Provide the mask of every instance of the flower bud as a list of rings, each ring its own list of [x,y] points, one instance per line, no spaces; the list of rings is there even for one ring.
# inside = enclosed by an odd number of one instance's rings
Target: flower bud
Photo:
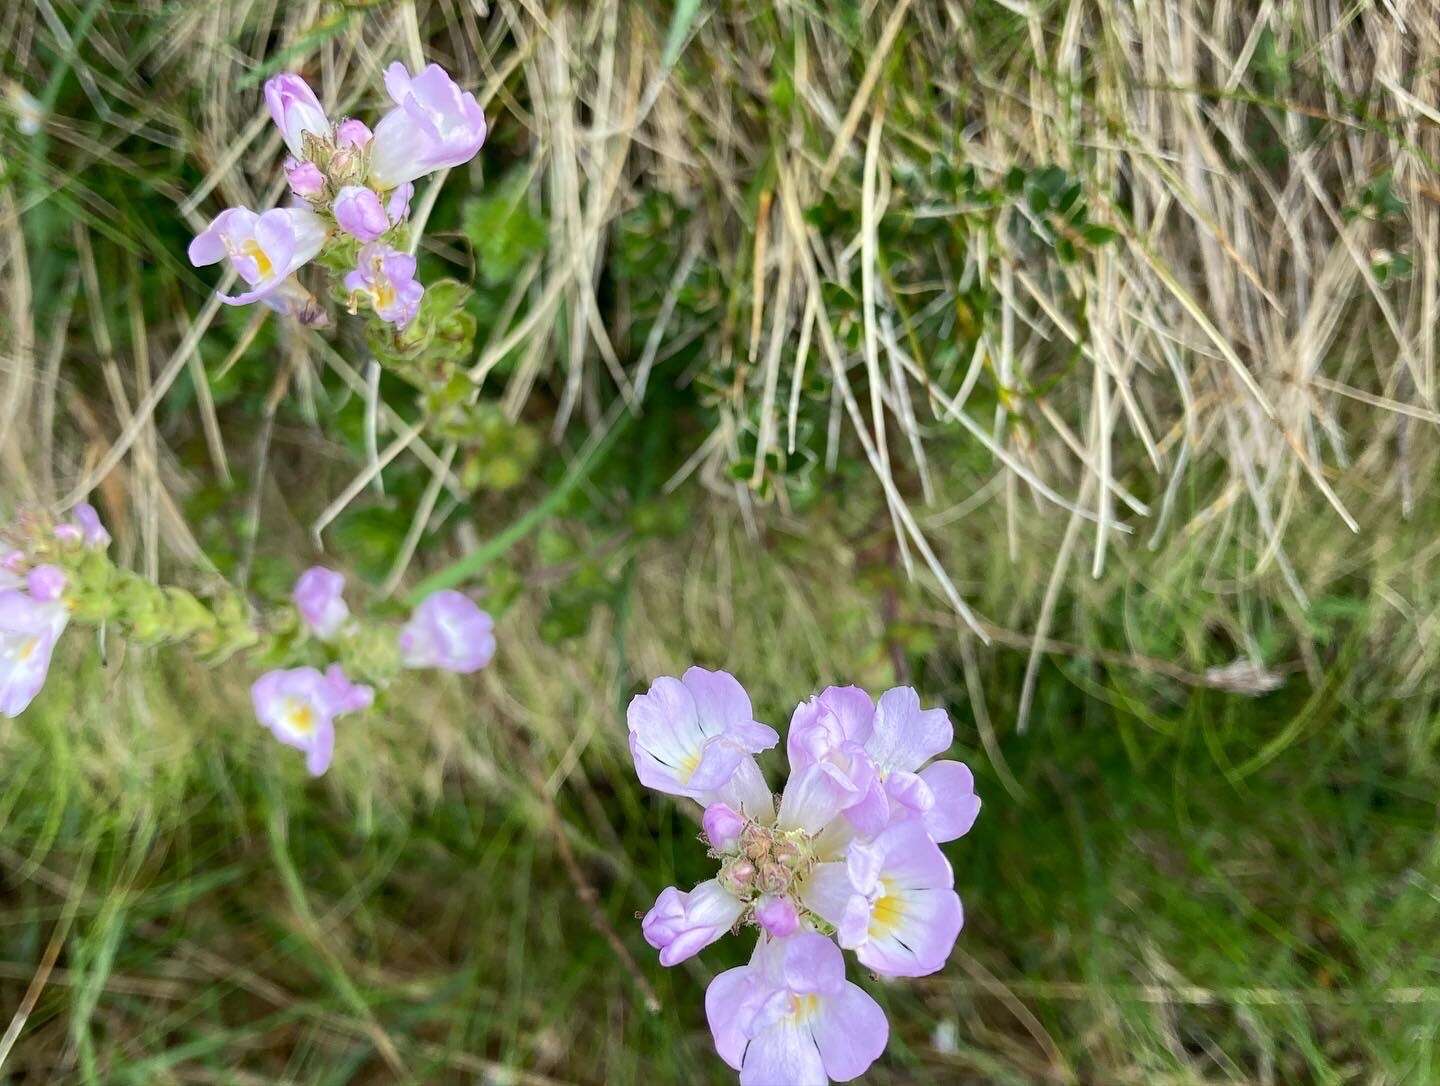
[[[702,818],[702,825],[706,839],[713,848],[727,852],[740,838],[745,828],[746,822],[744,818],[726,803],[714,803],[707,807]]]
[[[42,564],[29,571],[26,582],[29,593],[34,600],[44,603],[53,602],[59,599],[67,584],[67,576],[62,570],[52,564]]]
[[[786,897],[765,896],[757,904],[754,911],[755,921],[772,937],[783,938],[793,934],[799,927],[799,915],[793,903]]]
[[[378,195],[372,190],[363,186],[347,185],[338,192],[332,210],[341,229],[363,242],[372,241],[381,236],[391,224]]]
[[[756,873],[756,867],[747,860],[742,859],[731,863],[721,870],[720,881],[727,890],[739,896],[747,895],[753,886]]]
[[[279,128],[291,152],[298,157],[305,157],[304,137],[307,133],[318,138],[329,137],[331,127],[322,107],[311,88],[298,75],[283,72],[267,81],[264,88],[265,99],[273,120]]]
[[[362,121],[352,118],[346,118],[335,129],[335,140],[338,147],[347,148],[363,149],[370,141],[372,137],[372,132]]]
[[[341,147],[331,155],[328,165],[329,175],[336,185],[343,187],[353,185],[361,180],[363,155],[359,149],[351,147]]]
[[[319,195],[325,188],[325,176],[313,162],[304,162],[288,159],[284,167],[291,189],[296,195],[307,198]]]
[[[760,870],[759,887],[765,894],[782,894],[789,888],[791,877],[791,872],[783,866],[774,862],[765,864]]]

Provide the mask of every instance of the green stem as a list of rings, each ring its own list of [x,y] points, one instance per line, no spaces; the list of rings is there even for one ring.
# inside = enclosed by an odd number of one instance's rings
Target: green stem
[[[409,594],[410,603],[418,603],[433,592],[454,587],[471,578],[537,528],[562,505],[579,485],[584,482],[606,457],[618,439],[628,428],[636,417],[629,410],[620,416],[607,434],[582,457],[571,466],[559,484],[539,503],[482,546],[422,580]]]

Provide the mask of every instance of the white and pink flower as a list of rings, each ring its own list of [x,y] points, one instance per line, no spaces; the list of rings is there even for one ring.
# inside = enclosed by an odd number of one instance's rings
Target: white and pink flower
[[[326,772],[334,756],[334,718],[344,713],[364,710],[373,703],[374,693],[369,686],[352,683],[339,665],[332,665],[323,673],[313,667],[271,670],[256,680],[251,689],[252,701],[257,718],[281,743],[305,753],[308,773],[317,777]]]

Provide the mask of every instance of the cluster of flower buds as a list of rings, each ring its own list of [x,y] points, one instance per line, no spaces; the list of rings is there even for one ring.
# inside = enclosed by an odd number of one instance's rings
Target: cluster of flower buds
[[[944,967],[964,921],[951,867],[937,845],[967,833],[981,808],[971,772],[962,762],[935,759],[952,744],[953,729],[943,709],[923,710],[913,688],[892,688],[875,701],[855,687],[831,687],[795,708],[786,740],[791,773],[777,804],[753,755],[778,744],[777,732],[753,719],[750,697],[730,674],[691,668],[680,679],[661,677],[627,711],[630,747],[640,782],[663,793],[688,797],[704,805],[703,832],[720,873],[687,892],[667,887],[642,921],[643,933],[666,966],[676,965],[743,924],[760,929],[751,963],[716,976],[706,993],[707,1014],[718,1053],[749,1083],[846,1081],[863,1073],[887,1046],[888,1025],[879,1004],[844,978],[843,947],[877,975],[900,977],[926,976]]]
[[[270,669],[252,684],[251,692],[256,718],[281,742],[305,753],[308,772],[317,777],[328,769],[334,752],[334,721],[340,714],[367,709],[375,700],[372,686],[352,682],[346,669],[382,679],[400,668],[444,670],[462,674],[474,673],[489,663],[496,649],[492,619],[467,596],[452,590],[437,591],[424,599],[397,632],[356,621],[344,599],[344,575],[319,565],[302,572],[291,593],[302,631],[324,647],[332,659],[323,672],[313,666]]]
[[[394,104],[373,129],[354,117],[333,124],[310,87],[297,75],[287,73],[269,79],[264,88],[265,102],[289,149],[284,167],[294,199],[292,206],[257,213],[241,206],[221,212],[190,245],[189,258],[196,267],[227,260],[250,289],[219,298],[232,306],[259,302],[314,327],[327,323],[325,312],[313,294],[301,283],[296,273],[323,253],[350,271],[342,278],[350,312],[356,313],[363,301],[380,321],[403,329],[417,314],[424,289],[416,278],[416,259],[405,247],[404,230],[416,179],[437,170],[464,164],[477,154],[488,132],[483,113],[473,94],[462,91],[444,70],[433,63],[414,76],[398,61],[385,70],[385,87]]]

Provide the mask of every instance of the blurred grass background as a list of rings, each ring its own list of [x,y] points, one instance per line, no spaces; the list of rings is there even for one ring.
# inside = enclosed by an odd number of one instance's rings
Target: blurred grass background
[[[123,562],[201,591],[223,579],[274,605],[311,561],[338,563],[377,610],[459,558],[499,623],[500,655],[479,679],[397,685],[365,719],[342,722],[335,767],[318,783],[253,724],[242,666],[206,671],[184,656],[72,631],[41,699],[0,733],[0,1000],[7,1082],[376,1082],[597,1083],[730,1081],[703,1024],[703,984],[749,951],[731,939],[674,972],[657,967],[634,918],[663,886],[707,876],[691,813],[638,787],[624,745],[623,705],[653,677],[699,663],[737,673],[769,724],[826,683],[911,684],[949,709],[987,805],[973,834],[948,848],[968,917],[950,969],[915,983],[865,983],[891,1012],[892,1043],[867,1082],[1420,1083],[1438,1080],[1437,630],[1435,473],[1439,23],[1430,4],[792,3],[324,2],[23,0],[0,13],[5,109],[0,119],[0,501],[63,503],[93,484]],[[440,61],[485,102],[493,134],[477,162],[421,188],[422,276],[472,282],[480,397],[465,439],[420,438],[371,470],[415,413],[405,388],[368,372],[365,345],[343,317],[324,335],[215,303],[182,254],[191,234],[224,205],[280,199],[280,140],[263,114],[259,84],[282,67],[303,72],[338,114],[380,109],[379,69],[391,59]]]

